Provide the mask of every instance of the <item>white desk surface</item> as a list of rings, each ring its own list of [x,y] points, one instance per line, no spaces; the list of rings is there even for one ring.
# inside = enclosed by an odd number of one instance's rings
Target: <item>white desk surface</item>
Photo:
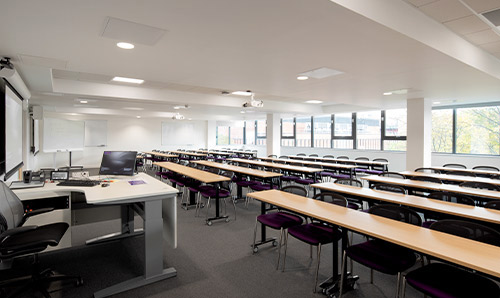
[[[248,193],[249,197],[327,222],[370,236],[384,240],[460,265],[500,278],[500,247],[487,244],[413,225],[359,211],[312,199],[276,190]]]
[[[57,182],[51,183],[45,183],[45,187],[40,188],[21,189],[13,191],[22,199],[33,199],[43,197],[64,195],[71,191],[84,193],[87,203],[92,204],[112,204],[144,201],[148,197],[164,196],[169,195],[174,196],[178,190],[144,173],[140,173],[133,176],[114,177],[113,182],[109,182],[109,187],[95,186],[91,187],[57,186]],[[130,185],[128,181],[141,180],[147,183],[135,185]],[[106,179],[105,176],[101,176],[100,179]],[[91,179],[98,179],[98,177],[91,177]]]
[[[420,176],[433,177],[446,181],[469,182],[480,182],[493,184],[500,185],[500,180],[498,179],[494,179],[482,177],[477,177],[457,175],[443,174],[429,173],[421,172],[407,171],[403,171],[398,173],[407,176]]]

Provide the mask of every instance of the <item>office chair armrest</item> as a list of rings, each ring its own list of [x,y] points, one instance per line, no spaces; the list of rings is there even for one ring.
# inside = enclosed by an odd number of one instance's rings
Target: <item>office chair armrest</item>
[[[10,229],[0,234],[0,246],[11,237],[19,234],[26,233],[26,232],[35,230],[39,227],[35,225],[31,226],[23,226],[15,228]]]

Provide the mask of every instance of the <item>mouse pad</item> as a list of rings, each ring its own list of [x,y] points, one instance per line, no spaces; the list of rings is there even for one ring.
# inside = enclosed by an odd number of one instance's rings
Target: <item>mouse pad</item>
[[[127,182],[131,185],[135,185],[146,184],[146,182],[142,180],[132,180]]]

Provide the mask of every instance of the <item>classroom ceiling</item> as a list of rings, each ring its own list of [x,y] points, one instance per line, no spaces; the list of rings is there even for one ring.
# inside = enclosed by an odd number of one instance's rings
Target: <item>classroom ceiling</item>
[[[48,113],[80,114],[102,117],[120,116],[150,118],[169,118],[178,112],[192,119],[253,119],[265,117],[265,113],[281,113],[287,115],[315,114],[405,107],[407,99],[422,98],[447,104],[500,101],[500,39],[497,28],[481,18],[483,13],[500,8],[497,0],[402,0],[398,1],[294,0],[243,1],[239,0],[173,0],[45,1],[28,0],[24,1],[3,1],[0,13],[0,55],[10,57],[33,94],[30,103],[43,106]],[[264,100],[264,108],[241,108],[249,98],[221,93],[251,89],[257,100]],[[342,72],[338,75],[301,81],[295,79],[299,74],[322,68],[328,68]],[[145,83],[138,86],[109,82],[115,76],[143,79]],[[120,41],[134,41],[135,48],[131,50],[120,49],[115,44]],[[455,1],[464,6],[447,13],[450,9]],[[306,100],[321,100],[321,104],[307,104]],[[362,9],[371,5],[378,7],[368,12]],[[386,97],[383,92],[402,90]],[[173,109],[186,104],[189,108]]]

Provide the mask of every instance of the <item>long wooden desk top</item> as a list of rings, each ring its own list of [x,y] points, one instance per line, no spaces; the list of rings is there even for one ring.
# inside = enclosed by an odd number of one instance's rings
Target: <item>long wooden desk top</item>
[[[216,151],[199,150],[195,151],[198,153],[207,154],[207,155],[211,154],[216,155],[221,155],[228,156],[232,155],[232,153]]]
[[[155,162],[153,164],[172,171],[189,177],[204,183],[213,183],[232,180],[230,178],[205,171],[200,170],[170,162]]]
[[[289,158],[294,159],[312,160],[319,161],[334,161],[344,163],[362,164],[373,165],[389,165],[389,162],[370,161],[362,160],[341,159],[332,158],[314,157],[306,156],[288,155]]]
[[[500,185],[500,181],[499,179],[495,179],[480,177],[465,176],[457,175],[442,174],[430,173],[419,172],[409,171],[403,171],[398,173],[405,175],[406,176],[420,176],[433,177],[446,181],[469,182],[481,182],[493,184],[498,185]]]
[[[444,233],[437,231],[408,224],[386,218],[320,201],[276,190],[249,193],[248,196],[267,203],[327,222],[364,234],[387,241],[469,268],[500,278],[500,247],[495,246]]]
[[[477,174],[489,175],[494,176],[500,176],[500,172],[494,171],[483,170],[465,169],[455,168],[445,167],[433,166],[429,168],[435,169],[441,171],[459,171],[472,173]]]
[[[431,199],[419,196],[399,194],[397,193],[366,188],[361,188],[353,186],[336,184],[331,182],[322,183],[312,184],[311,186],[318,189],[344,194],[352,195],[369,199],[376,200],[418,208],[461,217],[481,221],[500,224],[500,210],[490,209],[482,207],[460,204],[438,200]]]
[[[321,172],[323,170],[320,168],[314,168],[306,167],[294,166],[283,164],[274,163],[266,162],[251,160],[235,158],[232,158],[227,160],[240,163],[251,164],[266,167],[284,169],[282,170],[287,170],[296,172],[309,173]]]
[[[356,168],[356,166],[355,165],[351,165],[334,163],[323,162],[309,161],[304,160],[288,159],[268,158],[262,157],[261,160],[264,160],[268,162],[274,162],[278,163],[282,162],[287,163],[299,163],[305,165],[313,165],[322,166],[323,168],[352,169]]]
[[[169,158],[173,158],[178,157],[178,155],[170,154],[163,153],[157,152],[144,151],[143,153],[152,155],[164,157]]]
[[[385,183],[397,185],[405,187],[425,189],[435,191],[445,191],[463,194],[475,197],[479,197],[500,200],[500,191],[495,191],[465,187],[461,187],[457,185],[445,184],[441,184],[429,182],[412,180],[408,179],[403,179],[371,175],[369,176],[361,177],[361,179],[371,182],[381,183]]]
[[[203,157],[207,155],[207,154],[196,153],[192,152],[180,151],[169,151],[169,152],[181,155],[181,154],[183,155],[187,155],[199,157]]]
[[[237,166],[209,161],[199,161],[193,160],[195,161],[190,161],[197,164],[198,164],[216,168],[223,170],[235,172],[256,177],[265,178],[270,178],[282,176],[282,174],[273,172],[258,170],[245,167]]]

